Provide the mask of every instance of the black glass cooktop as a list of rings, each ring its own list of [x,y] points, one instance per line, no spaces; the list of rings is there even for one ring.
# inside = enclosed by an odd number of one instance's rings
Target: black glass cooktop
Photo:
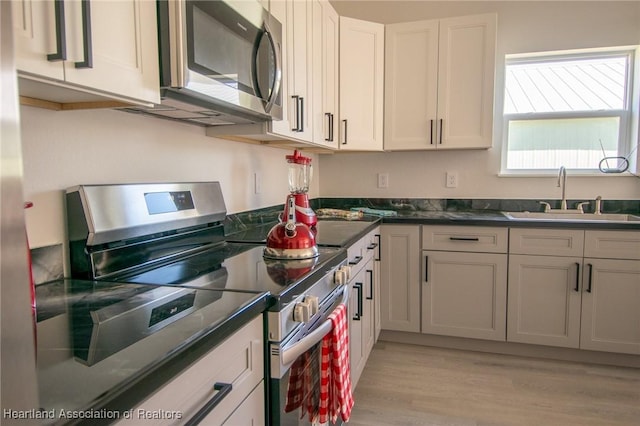
[[[223,270],[226,277],[223,288],[228,291],[259,292],[269,291],[273,297],[282,303],[299,294],[322,277],[328,271],[346,258],[346,251],[340,248],[328,247],[319,247],[319,257],[302,260],[272,260],[263,258],[264,245],[236,243],[226,243],[181,259],[164,266],[134,275],[117,277],[119,281],[142,284],[171,285],[190,288],[198,288],[211,286],[214,279]]]

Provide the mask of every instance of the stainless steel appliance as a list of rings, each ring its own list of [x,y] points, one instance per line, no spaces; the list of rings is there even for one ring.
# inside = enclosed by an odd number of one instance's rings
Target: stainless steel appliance
[[[0,157],[2,164],[0,175],[1,212],[0,217],[1,242],[0,246],[1,294],[1,334],[1,365],[2,377],[0,394],[1,398],[1,407],[4,413],[2,420],[3,425],[27,425],[39,423],[36,419],[23,419],[6,414],[5,410],[11,410],[17,414],[39,408],[33,333],[33,321],[29,290],[29,276],[23,205],[21,140],[20,139],[20,119],[18,103],[18,91],[14,59],[12,14],[11,10],[12,2],[1,1],[0,6],[0,94],[0,114],[2,118],[0,125]]]
[[[234,292],[270,292],[271,298],[266,318],[269,363],[266,367],[269,389],[270,424],[288,424],[290,419],[298,421],[300,413],[285,413],[282,397],[289,389],[291,366],[299,359],[309,356],[332,327],[326,319],[338,303],[346,303],[349,271],[346,251],[341,248],[327,247],[319,248],[317,257],[305,259],[271,259],[263,257],[265,244],[231,243],[225,240],[223,220],[226,214],[220,186],[216,181],[195,183],[111,185],[91,185],[72,188],[67,191],[68,226],[70,239],[70,254],[73,277],[99,281],[160,286],[157,295],[147,292],[142,296],[135,294],[124,303],[119,302],[93,314],[94,329],[102,323],[107,327],[128,316],[133,336],[126,334],[125,339],[132,339],[153,331],[153,327],[160,327],[195,306],[189,291]],[[122,340],[109,343],[95,341],[95,347],[110,346],[115,350],[124,344]],[[157,323],[153,322],[153,309],[159,308]],[[219,303],[213,295],[204,303]],[[121,338],[121,333],[112,333],[114,338]],[[176,289],[174,294],[164,288]]]
[[[158,0],[158,7],[160,64],[161,104],[150,108],[135,108],[131,109],[167,118],[178,119],[206,126],[258,122],[282,118],[282,97],[280,88],[282,79],[281,52],[282,25],[255,0],[201,0]]]

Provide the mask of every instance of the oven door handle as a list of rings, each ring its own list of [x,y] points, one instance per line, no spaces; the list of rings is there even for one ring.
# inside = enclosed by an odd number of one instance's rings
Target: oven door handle
[[[282,351],[280,355],[282,364],[285,366],[292,364],[297,358],[310,349],[324,338],[325,335],[332,331],[333,326],[331,320],[327,318],[319,327],[292,346]],[[347,305],[349,294],[349,286],[344,286],[342,299],[340,303],[341,304]]]

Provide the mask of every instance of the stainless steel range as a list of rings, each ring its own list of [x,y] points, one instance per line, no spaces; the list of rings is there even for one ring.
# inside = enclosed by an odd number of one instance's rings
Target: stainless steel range
[[[346,250],[334,247],[321,247],[317,258],[297,260],[273,260],[264,258],[264,243],[232,243],[225,240],[224,225],[226,210],[219,182],[200,182],[195,183],[180,183],[78,186],[67,191],[68,228],[70,240],[70,257],[73,277],[108,282],[151,285],[154,290],[119,298],[114,302],[80,317],[93,322],[92,335],[78,336],[75,341],[82,349],[75,355],[84,362],[92,363],[109,356],[123,347],[208,304],[219,302],[221,292],[271,292],[267,315],[268,364],[266,368],[270,384],[270,424],[285,424],[288,418],[300,418],[297,413],[284,413],[283,395],[287,393],[291,366],[302,356],[307,356],[332,328],[327,318],[337,304],[346,302],[349,271]]]

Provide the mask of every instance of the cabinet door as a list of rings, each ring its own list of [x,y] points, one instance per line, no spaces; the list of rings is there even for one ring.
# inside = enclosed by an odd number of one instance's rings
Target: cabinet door
[[[270,122],[270,132],[276,135],[284,136],[293,134],[292,129],[295,123],[290,121],[293,106],[289,95],[290,91],[290,81],[294,76],[290,76],[289,43],[288,12],[288,0],[270,0],[270,13],[282,24],[282,43],[280,47],[280,54],[282,66],[282,80],[281,84],[283,117],[281,120],[274,120]]]
[[[385,131],[384,150],[434,149],[436,145],[434,139],[435,135],[434,128],[436,117],[437,93],[438,49],[438,31],[439,25],[437,20],[386,25],[385,45]]]
[[[497,16],[493,14],[444,19],[440,21],[439,54],[438,87],[438,107],[437,138],[438,148],[454,149],[461,148],[490,148],[492,143],[493,106]]]
[[[353,150],[380,151],[383,147],[383,119],[384,69],[384,25],[340,16],[340,142],[340,149]]]
[[[365,273],[363,268],[352,279],[350,284],[351,288],[348,313],[349,313],[349,349],[350,363],[351,379],[354,389],[358,381],[366,361],[364,342],[365,340],[364,335],[365,331],[365,294]]]
[[[287,98],[283,98],[283,102],[287,103],[288,122],[290,127],[284,130],[283,135],[309,142],[313,142],[312,109],[312,82],[311,78],[313,49],[312,40],[313,29],[312,2],[288,0],[286,6],[286,37],[287,63],[286,70]]]
[[[21,75],[27,74],[40,76],[57,80],[64,81],[64,72],[62,60],[48,60],[47,56],[56,53],[56,23],[54,11],[54,1],[30,0],[12,2],[12,12],[16,61],[16,67]]]
[[[253,425],[256,426],[265,425],[265,405],[264,382],[261,382],[242,403],[234,412],[230,417],[226,419],[223,425],[228,426]],[[218,419],[206,417],[201,424],[206,425],[214,425]]]
[[[580,347],[584,349],[635,354],[640,354],[640,261],[634,260],[617,260],[584,258],[585,270],[583,276],[582,313]]]
[[[422,333],[504,341],[506,337],[507,254],[464,253],[460,252],[424,251],[422,257],[424,266],[423,277],[424,287],[422,295]]]
[[[380,267],[381,329],[414,332],[420,332],[420,227],[416,225],[381,225],[380,252],[381,262]]]
[[[375,342],[375,289],[374,266],[374,260],[370,259],[364,267],[364,284],[363,295],[364,299],[363,304],[364,315],[363,334],[363,345],[365,356],[365,362],[368,357],[372,349]]]
[[[579,348],[581,297],[580,282],[582,258],[521,255],[511,255],[509,259],[508,290],[508,312],[507,341],[576,348]]]
[[[132,99],[156,103],[160,103],[156,7],[155,3],[144,0],[122,0],[118,1],[90,1],[91,12],[90,27],[93,64],[93,68],[77,68],[73,62],[65,62],[65,76],[67,82]],[[74,27],[70,39],[75,41],[75,51],[80,52],[87,41],[82,36],[82,26],[81,21]],[[80,57],[75,61],[82,61],[84,55],[77,53]],[[117,31],[114,31],[114,23],[117,23]]]
[[[229,337],[134,408],[134,414],[131,418],[118,420],[117,425],[122,426],[126,425],[139,426],[142,420],[135,414],[138,410],[151,411],[175,411],[181,413],[181,420],[171,416],[153,421],[154,426],[183,424],[209,402],[216,398],[225,388],[230,389],[212,410],[202,424],[211,425],[218,425],[225,421],[257,386],[263,386],[264,372],[264,356],[263,321],[262,316],[258,316]],[[221,389],[213,385],[221,384]]]
[[[314,143],[334,149],[338,149],[338,87],[339,69],[338,65],[339,43],[339,16],[331,4],[326,0],[313,0],[313,48],[314,52],[312,81],[313,85],[313,139]]]

